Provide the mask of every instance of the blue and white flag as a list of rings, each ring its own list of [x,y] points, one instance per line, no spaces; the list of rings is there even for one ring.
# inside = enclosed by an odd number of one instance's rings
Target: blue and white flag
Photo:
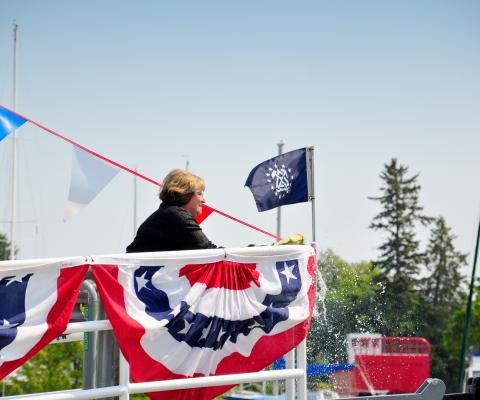
[[[306,148],[302,148],[278,156],[265,161],[253,168],[244,184],[251,190],[259,212],[285,205],[309,201],[309,171]]]
[[[123,354],[129,363],[132,380],[136,382],[259,371],[296,346],[306,337],[313,309],[313,284],[316,266],[314,249],[307,246],[276,246],[271,248],[221,249],[134,254],[112,257],[96,257],[93,274],[106,311]],[[152,393],[148,395],[155,400],[209,400],[229,389],[230,385]]]
[[[73,258],[48,261],[37,260],[27,261],[0,262],[0,380],[29,359],[54,339],[63,333],[67,326],[82,282],[88,269],[83,258]]]
[[[0,106],[0,141],[6,137],[12,132],[25,123],[27,120],[14,113],[13,113],[6,109]]]

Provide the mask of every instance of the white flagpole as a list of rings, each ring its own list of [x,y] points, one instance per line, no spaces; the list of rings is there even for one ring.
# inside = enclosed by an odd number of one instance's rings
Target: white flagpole
[[[15,260],[15,235],[16,205],[16,158],[16,129],[12,133],[12,172],[11,195],[11,222],[10,245],[10,260]],[[17,32],[18,26],[14,21],[13,26],[13,71],[12,94],[12,110],[15,111],[16,109],[16,82],[17,40]]]
[[[308,197],[311,203],[312,213],[312,242],[315,248],[316,246],[315,215],[314,173],[314,147],[312,146],[306,148],[307,175],[308,193]],[[297,355],[297,362],[298,368],[304,369],[305,373],[297,382],[298,400],[307,400],[307,390],[306,371],[307,367],[306,350],[306,338],[296,347]],[[318,278],[316,274],[315,283],[314,287],[315,291],[314,302],[315,309],[316,307],[317,296],[316,295]]]
[[[312,241],[316,247],[315,212],[315,202],[314,179],[314,147],[307,147],[307,169],[308,191],[308,197],[311,203],[312,217]]]

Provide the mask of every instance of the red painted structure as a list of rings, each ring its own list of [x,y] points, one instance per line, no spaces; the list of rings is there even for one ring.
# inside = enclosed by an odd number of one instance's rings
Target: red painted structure
[[[355,365],[352,385],[358,393],[373,393],[371,391],[395,394],[400,393],[414,393],[430,374],[430,357],[431,347],[427,339],[412,337],[391,337],[369,338],[362,337],[355,340],[353,344],[355,359]]]

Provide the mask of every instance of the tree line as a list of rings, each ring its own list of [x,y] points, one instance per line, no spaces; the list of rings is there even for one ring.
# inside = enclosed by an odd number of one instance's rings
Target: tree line
[[[349,263],[330,250],[320,253],[318,261],[319,269],[328,288],[325,299],[325,317],[313,319],[309,337],[308,356],[309,362],[334,362],[346,359],[346,334],[351,333],[378,333],[387,336],[426,338],[432,346],[431,361],[431,376],[442,379],[447,384],[447,391],[455,391],[458,373],[460,351],[467,296],[465,278],[460,271],[467,265],[467,255],[456,250],[454,244],[455,236],[443,216],[428,216],[419,202],[420,190],[419,175],[409,175],[408,167],[401,164],[393,158],[384,168],[380,175],[380,195],[368,198],[378,203],[381,209],[371,222],[369,228],[382,234],[382,241],[378,247],[379,258],[369,261]],[[480,310],[480,302],[475,300],[469,343],[480,343],[480,326],[475,317]],[[421,248],[418,231],[423,227],[431,231],[425,248]]]

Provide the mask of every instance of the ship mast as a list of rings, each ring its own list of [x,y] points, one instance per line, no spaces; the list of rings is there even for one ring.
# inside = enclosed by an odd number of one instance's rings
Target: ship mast
[[[11,221],[10,244],[10,260],[15,260],[15,239],[16,203],[16,190],[17,192],[16,183],[16,134],[15,129],[12,133],[12,170],[11,193]],[[14,21],[13,26],[13,70],[12,93],[12,110],[16,112],[16,75],[17,53],[17,32],[18,26]]]

